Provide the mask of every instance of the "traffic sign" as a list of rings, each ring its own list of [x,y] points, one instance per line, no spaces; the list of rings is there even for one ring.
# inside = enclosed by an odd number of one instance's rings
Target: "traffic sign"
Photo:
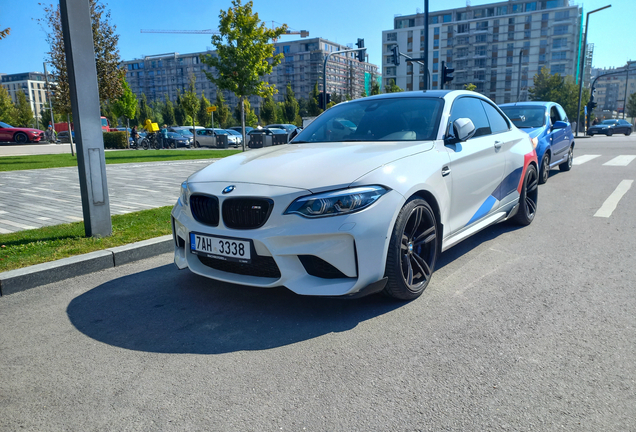
[[[208,107],[207,108],[207,112],[210,113],[215,112],[217,108],[216,106],[210,106]]]

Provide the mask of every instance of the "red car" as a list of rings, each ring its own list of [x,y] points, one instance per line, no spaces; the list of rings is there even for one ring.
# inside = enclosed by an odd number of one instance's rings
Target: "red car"
[[[14,142],[22,144],[30,142],[38,142],[44,139],[44,131],[32,128],[15,127],[0,121],[0,142]]]

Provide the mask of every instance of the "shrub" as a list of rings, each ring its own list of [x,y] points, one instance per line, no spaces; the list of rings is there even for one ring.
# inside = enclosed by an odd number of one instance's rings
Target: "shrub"
[[[119,131],[117,132],[103,132],[104,148],[107,149],[124,149],[128,148],[128,144],[126,134],[126,132]]]

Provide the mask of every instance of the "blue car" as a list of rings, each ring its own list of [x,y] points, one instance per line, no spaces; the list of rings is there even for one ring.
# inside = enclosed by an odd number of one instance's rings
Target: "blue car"
[[[516,127],[526,132],[536,143],[537,158],[540,162],[539,179],[540,185],[548,181],[550,169],[557,167],[562,171],[568,171],[572,168],[573,151],[575,143],[571,125],[564,110],[559,104],[552,102],[520,102],[498,105],[501,109],[510,119]]]

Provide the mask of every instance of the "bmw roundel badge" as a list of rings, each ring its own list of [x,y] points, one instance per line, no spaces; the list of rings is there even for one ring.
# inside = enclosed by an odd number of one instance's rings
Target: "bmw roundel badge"
[[[230,185],[230,186],[225,187],[222,192],[223,194],[227,194],[231,192],[235,189],[235,187],[234,185]]]

